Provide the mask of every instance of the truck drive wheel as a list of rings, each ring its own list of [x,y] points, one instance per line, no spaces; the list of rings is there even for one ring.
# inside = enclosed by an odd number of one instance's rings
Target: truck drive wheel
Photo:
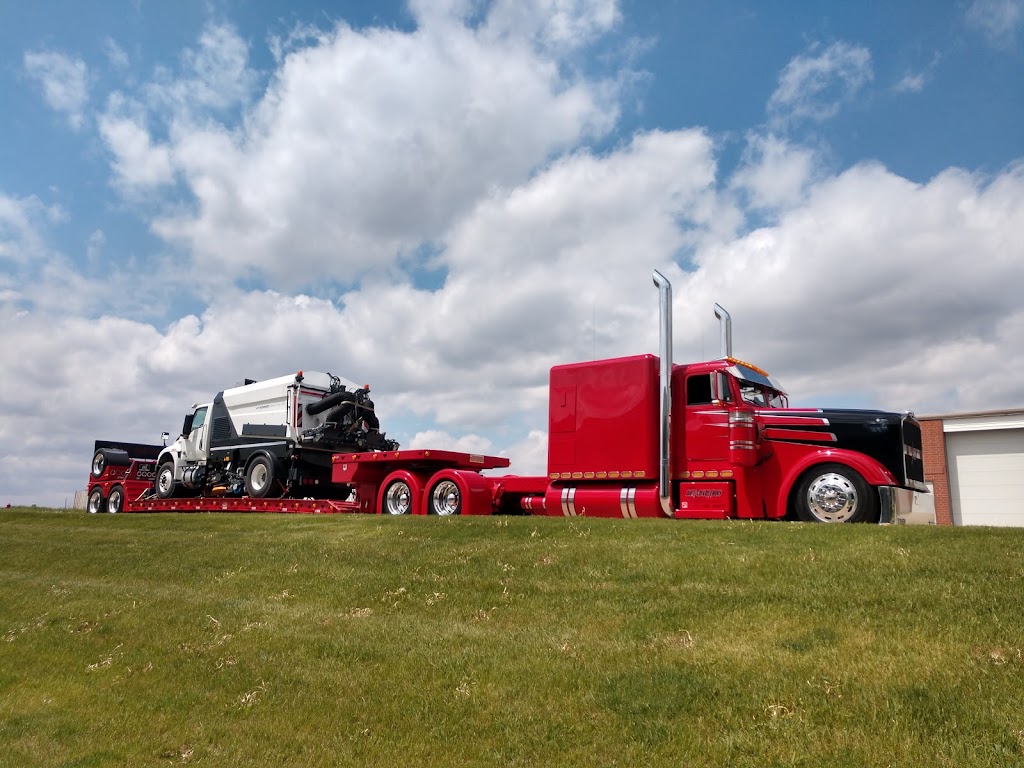
[[[275,477],[273,461],[267,456],[257,456],[251,462],[246,472],[245,481],[246,493],[253,498],[267,498],[273,490]]]
[[[163,499],[171,498],[175,494],[176,484],[174,477],[174,473],[173,462],[168,461],[161,464],[158,469],[155,482],[155,492],[158,498]]]
[[[104,500],[101,488],[97,487],[90,492],[87,504],[87,511],[91,514],[96,514],[102,509]]]
[[[812,468],[803,477],[797,486],[795,501],[796,511],[800,519],[806,522],[844,523],[863,522],[878,522],[878,501],[874,491],[856,471],[841,464],[824,464]]]
[[[123,510],[124,494],[123,488],[119,485],[115,485],[111,490],[107,500],[106,508],[108,513],[115,514],[119,513]]]
[[[451,480],[444,479],[434,485],[430,493],[430,503],[429,513],[442,516],[459,515],[462,509],[462,499],[460,490],[457,484]]]

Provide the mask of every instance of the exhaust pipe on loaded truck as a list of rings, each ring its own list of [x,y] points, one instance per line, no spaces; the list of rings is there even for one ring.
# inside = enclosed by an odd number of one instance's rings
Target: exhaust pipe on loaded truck
[[[671,284],[667,278],[657,270],[653,271],[653,283],[659,290],[660,322],[660,342],[659,346],[661,402],[660,416],[659,455],[659,496],[662,508],[665,514],[670,517],[674,516],[670,479],[670,429],[671,399],[672,349],[672,295]]]
[[[732,357],[732,326],[731,315],[720,305],[716,303],[714,306],[715,317],[720,320],[721,345],[721,356],[723,359]]]

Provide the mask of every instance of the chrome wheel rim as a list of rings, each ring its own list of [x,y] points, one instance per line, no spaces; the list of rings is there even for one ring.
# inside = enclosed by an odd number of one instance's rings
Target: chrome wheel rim
[[[102,496],[98,493],[92,493],[89,497],[87,510],[90,514],[94,514],[98,513],[102,505]]]
[[[856,488],[848,477],[835,473],[827,473],[816,478],[808,488],[806,499],[808,508],[813,516],[824,522],[834,522],[839,523],[848,521],[856,514],[858,507],[858,497]]]
[[[385,508],[388,514],[395,515],[404,515],[411,513],[412,503],[412,493],[408,484],[404,481],[396,481],[388,487],[385,497]]]
[[[461,498],[460,492],[457,484],[449,480],[444,480],[436,485],[432,493],[432,506],[433,510],[437,515],[444,516],[454,515],[459,513]]]
[[[120,490],[113,490],[108,498],[107,505],[107,509],[108,513],[114,514],[118,512],[121,506],[122,495]]]
[[[105,460],[102,454],[98,453],[94,457],[92,468],[93,475],[98,478],[103,473]]]

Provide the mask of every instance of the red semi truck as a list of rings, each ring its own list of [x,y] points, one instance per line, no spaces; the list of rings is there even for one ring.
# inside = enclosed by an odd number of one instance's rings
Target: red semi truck
[[[462,515],[527,514],[604,517],[665,517],[699,519],[798,519],[810,522],[898,522],[911,512],[914,494],[925,492],[920,423],[909,413],[836,409],[789,408],[786,393],[764,370],[732,357],[731,317],[716,304],[722,339],[721,359],[678,365],[672,363],[672,299],[670,282],[655,270],[660,303],[660,353],[554,366],[550,373],[547,476],[484,475],[480,473],[509,466],[506,458],[436,450],[402,450],[379,434],[366,389],[351,390],[325,374],[301,374],[272,381],[284,386],[283,427],[223,422],[219,435],[197,436],[194,418],[203,407],[212,414],[226,402],[251,400],[241,388],[220,393],[212,405],[199,407],[186,421],[182,436],[170,447],[97,443],[90,483],[89,511],[252,511]],[[182,463],[195,445],[205,445],[206,457]],[[346,428],[340,431],[329,415],[340,411]],[[300,430],[303,412],[318,425]]]

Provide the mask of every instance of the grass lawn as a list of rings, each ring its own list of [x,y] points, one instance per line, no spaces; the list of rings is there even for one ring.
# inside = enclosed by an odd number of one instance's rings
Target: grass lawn
[[[216,766],[1024,766],[1024,530],[524,518],[460,519],[266,515],[86,515],[80,511],[0,510],[0,766],[135,766],[189,764]]]

